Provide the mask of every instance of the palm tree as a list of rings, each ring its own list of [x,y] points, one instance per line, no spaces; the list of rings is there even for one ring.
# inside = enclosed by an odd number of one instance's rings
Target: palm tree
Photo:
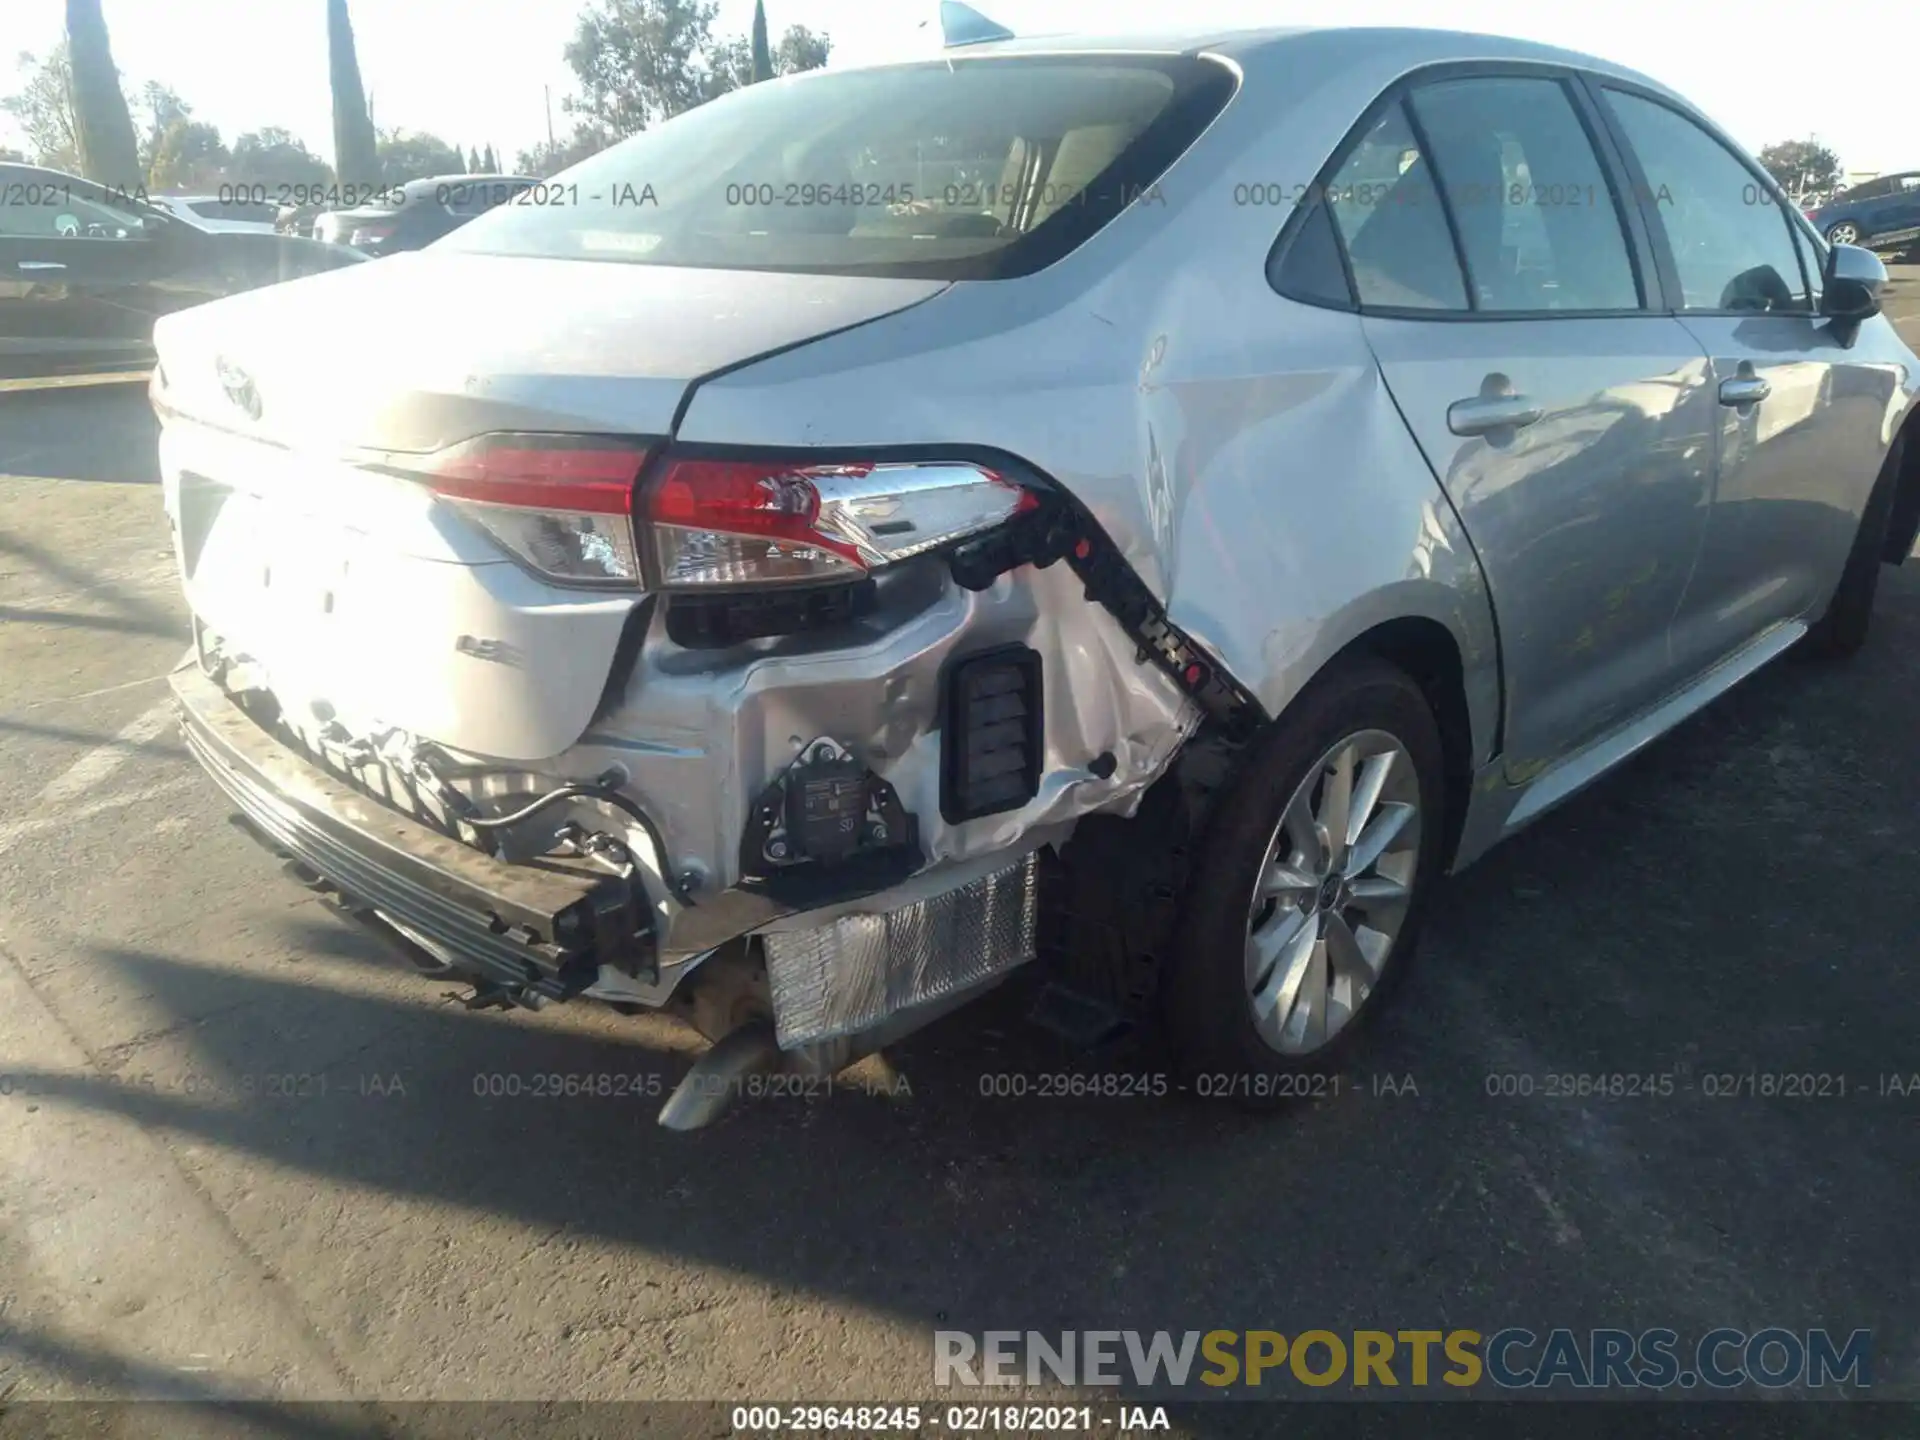
[[[751,36],[751,81],[755,83],[772,78],[774,73],[768,38],[768,29],[763,0],[756,0]]]
[[[336,179],[343,185],[374,186],[380,178],[377,140],[361,78],[346,0],[328,0],[327,14],[330,74],[332,93]]]
[[[112,55],[100,0],[67,0],[66,19],[72,105],[80,167],[85,176],[101,183],[133,190],[143,183],[139,149],[128,105]]]

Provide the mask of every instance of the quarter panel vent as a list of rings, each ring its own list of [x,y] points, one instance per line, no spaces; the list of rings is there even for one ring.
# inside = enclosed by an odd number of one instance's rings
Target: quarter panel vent
[[[1020,807],[1038,792],[1043,756],[1041,657],[1027,646],[1011,645],[962,657],[950,663],[945,680],[941,811],[950,825]]]

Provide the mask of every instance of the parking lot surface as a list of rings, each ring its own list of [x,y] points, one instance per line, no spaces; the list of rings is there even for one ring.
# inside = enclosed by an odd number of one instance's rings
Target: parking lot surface
[[[1444,888],[1410,981],[1342,1093],[1264,1120],[1173,1098],[1042,1098],[1043,1078],[1085,1063],[1024,1021],[1019,987],[946,1020],[889,1056],[910,1093],[764,1101],[692,1136],[659,1131],[653,1115],[700,1045],[670,1023],[575,1004],[533,1014],[470,1013],[340,922],[234,829],[176,738],[163,679],[188,637],[153,469],[154,426],[139,386],[0,396],[0,919],[0,1396],[249,1393],[305,1398],[764,1398],[868,1400],[928,1394],[933,1329],[1477,1328],[1872,1328],[1878,1391],[1920,1396],[1920,1248],[1911,1243],[1920,1160],[1920,745],[1920,563],[1885,572],[1873,638],[1857,661],[1829,668],[1790,657]],[[1905,269],[1892,312],[1920,342],[1920,273]],[[1816,1077],[1810,1096],[1763,1096],[1766,1076]]]

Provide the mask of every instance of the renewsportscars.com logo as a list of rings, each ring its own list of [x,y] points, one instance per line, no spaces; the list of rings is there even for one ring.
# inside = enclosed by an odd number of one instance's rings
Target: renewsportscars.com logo
[[[1614,1389],[1871,1386],[1871,1331],[1855,1329],[1840,1339],[1826,1329],[1714,1329],[1687,1343],[1672,1329],[1533,1330],[1511,1326],[1488,1334],[1472,1330],[1308,1330],[1289,1335],[1274,1331],[934,1332],[934,1383],[940,1387],[1071,1385],[1139,1388],[1347,1386],[1372,1392],[1393,1388]]]

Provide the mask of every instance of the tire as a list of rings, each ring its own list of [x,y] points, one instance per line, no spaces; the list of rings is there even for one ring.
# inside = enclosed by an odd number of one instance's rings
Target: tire
[[[1858,224],[1852,221],[1839,221],[1826,231],[1826,238],[1829,244],[1859,245],[1860,241],[1860,230]]]
[[[1871,493],[1836,590],[1821,618],[1810,629],[1801,646],[1812,658],[1830,660],[1847,659],[1860,651],[1867,638],[1901,469],[1905,435],[1896,439]]]
[[[1172,1059],[1196,1097],[1230,1099],[1265,1110],[1306,1092],[1298,1078],[1334,1073],[1401,979],[1414,948],[1425,906],[1443,863],[1446,803],[1442,744],[1432,713],[1416,683],[1394,666],[1369,658],[1339,663],[1316,679],[1254,745],[1199,845],[1163,993],[1163,1019]],[[1292,884],[1326,873],[1293,845],[1300,830],[1299,794],[1326,802],[1324,772],[1350,738],[1380,736],[1396,744],[1372,816],[1401,824],[1371,877],[1352,850],[1353,874],[1330,894],[1324,885]],[[1306,1000],[1318,975],[1336,974],[1321,1004],[1323,1041],[1312,1045],[1312,1020],[1294,1003],[1286,1022],[1302,1030],[1290,1052],[1278,1016],[1286,991],[1266,1011],[1265,1032],[1256,1017],[1256,992],[1271,998],[1281,969],[1304,975],[1295,996]],[[1334,915],[1365,949],[1384,950],[1363,993],[1351,948],[1337,940],[1328,948]],[[1367,790],[1368,746],[1386,754],[1383,740],[1363,741],[1348,762],[1357,806]],[[1290,884],[1287,892],[1256,904],[1255,883]],[[1378,893],[1403,881],[1409,894],[1405,902],[1381,901]],[[1297,865],[1269,866],[1276,841]],[[1295,924],[1319,928],[1320,940],[1299,939]],[[1369,897],[1351,891],[1351,909],[1340,905],[1355,878]],[[1376,837],[1362,827],[1360,851]],[[1399,816],[1398,805],[1415,806],[1411,819]],[[1345,955],[1346,971],[1340,976],[1333,956]],[[1336,990],[1346,990],[1345,1015]]]

